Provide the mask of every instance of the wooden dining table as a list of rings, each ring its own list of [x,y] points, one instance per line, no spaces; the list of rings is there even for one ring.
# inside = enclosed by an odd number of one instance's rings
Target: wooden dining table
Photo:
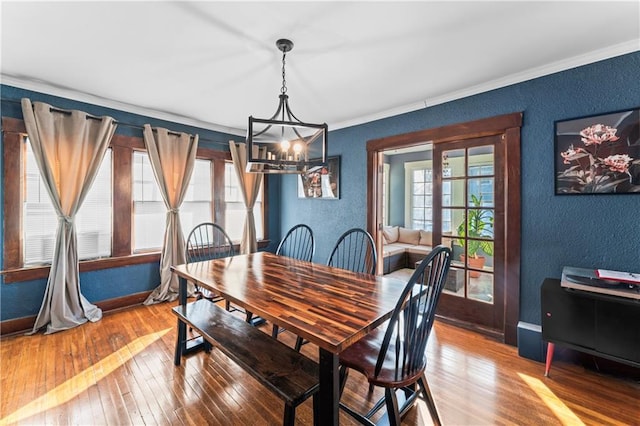
[[[319,374],[318,409],[314,413],[314,425],[339,425],[339,353],[388,319],[405,285],[403,281],[391,278],[351,272],[341,269],[264,252],[174,266],[172,270],[180,279],[180,303],[184,305],[187,301],[187,281],[191,281],[220,295],[226,300],[311,342],[319,348]],[[179,321],[179,335],[185,336],[187,326]]]

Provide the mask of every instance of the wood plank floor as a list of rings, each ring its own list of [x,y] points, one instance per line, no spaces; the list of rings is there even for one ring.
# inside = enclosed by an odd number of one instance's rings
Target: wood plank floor
[[[142,306],[106,314],[101,321],[51,335],[9,336],[0,340],[0,424],[140,425],[144,424],[281,425],[283,403],[215,349],[210,355],[199,353],[184,360],[181,368],[173,365],[176,319],[170,312],[171,303],[151,306]],[[550,379],[543,377],[543,364],[518,357],[516,349],[490,340],[480,335],[437,322],[428,349],[429,362],[427,376],[443,422],[448,425],[640,425],[640,382],[637,377],[620,377],[599,373],[568,362],[554,362]],[[377,390],[372,398],[366,398],[367,384],[354,372],[349,379],[343,401],[359,409],[369,407],[382,393]],[[431,421],[425,404],[421,401],[403,420],[403,425],[430,425]],[[312,425],[311,401],[307,401],[297,409],[297,425]],[[312,358],[317,359],[317,347],[307,343],[302,351]],[[280,334],[280,339],[292,345],[295,337],[287,332]],[[341,413],[341,425],[355,424],[346,414]],[[263,330],[270,332],[270,323]]]

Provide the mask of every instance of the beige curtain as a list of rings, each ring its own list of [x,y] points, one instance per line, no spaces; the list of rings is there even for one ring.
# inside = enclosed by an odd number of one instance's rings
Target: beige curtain
[[[40,102],[31,103],[30,99],[22,98],[22,109],[26,128],[35,158],[58,217],[55,247],[49,276],[42,305],[31,333],[34,333],[46,326],[46,334],[72,328],[88,321],[96,322],[102,318],[102,311],[86,299],[80,292],[79,271],[75,217],[87,194],[96,176],[116,127],[112,117],[93,117],[81,111],[62,111]]]
[[[171,132],[163,128],[156,128],[152,129],[150,125],[146,124],[143,132],[144,140],[155,177],[167,209],[164,240],[160,262],[160,284],[143,303],[147,305],[177,299],[179,287],[178,280],[170,270],[171,265],[185,264],[185,244],[180,222],[179,209],[185,197],[192,174],[195,162],[198,143],[198,135],[192,136],[188,134]],[[190,283],[189,294],[194,293],[193,284]]]
[[[257,252],[257,242],[255,224],[255,219],[253,209],[262,183],[263,177],[262,173],[246,173],[247,159],[247,151],[245,142],[236,144],[234,141],[230,141],[230,147],[231,155],[236,172],[242,191],[243,199],[246,209],[246,216],[240,248],[242,254]]]

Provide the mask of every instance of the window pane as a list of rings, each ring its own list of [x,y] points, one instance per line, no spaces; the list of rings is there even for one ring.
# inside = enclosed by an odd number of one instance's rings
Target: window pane
[[[225,221],[224,228],[231,239],[235,242],[241,240],[246,216],[246,210],[242,196],[239,183],[233,163],[225,163]],[[263,188],[261,187],[258,197],[254,205],[254,214],[257,240],[264,239],[264,231],[262,210]]]
[[[162,248],[166,224],[166,208],[154,175],[148,156],[146,152],[134,152],[133,159],[133,192],[134,216],[133,247],[134,251],[157,249]],[[199,223],[212,221],[211,203],[212,195],[211,161],[207,160],[196,159],[191,180],[180,209],[180,219],[185,239],[191,230]]]
[[[25,200],[23,208],[24,234],[24,265],[50,264],[53,256],[57,226],[57,217],[44,183],[42,179],[29,142],[27,140],[26,144],[25,191]],[[96,177],[76,217],[76,229],[79,259],[84,260],[111,256],[112,218],[112,205],[111,150],[107,149]]]

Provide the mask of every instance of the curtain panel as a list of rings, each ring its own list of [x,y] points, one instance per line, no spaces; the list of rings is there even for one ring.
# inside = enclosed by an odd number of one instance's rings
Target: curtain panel
[[[170,270],[171,265],[185,264],[185,243],[180,220],[179,209],[185,197],[191,178],[195,163],[199,137],[183,133],[173,132],[163,128],[153,128],[145,123],[143,132],[144,140],[155,177],[167,210],[165,231],[160,263],[160,284],[148,297],[143,304],[147,305],[167,301],[177,300],[179,288],[178,280]],[[189,283],[188,294],[192,295],[194,291],[193,283]]]
[[[247,213],[243,230],[243,234],[240,246],[240,252],[243,254],[252,253],[257,251],[257,241],[255,225],[255,218],[253,210],[256,199],[257,199],[264,175],[261,173],[250,173],[246,172],[247,160],[247,149],[245,143],[237,143],[229,141],[231,155],[235,170],[239,181],[242,194]]]
[[[102,319],[102,311],[83,296],[80,287],[75,218],[98,172],[105,153],[116,128],[114,119],[106,116],[94,117],[82,111],[57,109],[47,104],[23,98],[21,102],[25,124],[36,162],[58,217],[54,254],[42,304],[31,333],[35,333],[46,326],[46,334],[68,329],[83,324],[88,320],[94,322]]]

